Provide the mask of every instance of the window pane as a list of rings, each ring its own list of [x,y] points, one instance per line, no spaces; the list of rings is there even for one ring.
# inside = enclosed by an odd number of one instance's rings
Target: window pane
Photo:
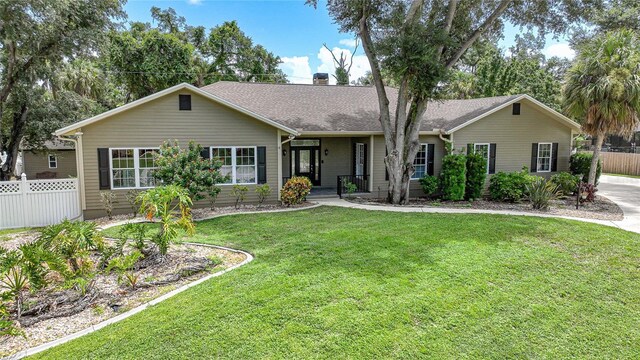
[[[237,147],[235,153],[236,159],[236,183],[252,183],[256,182],[255,166],[256,162],[255,155],[255,149],[252,147]]]
[[[112,175],[114,188],[121,188],[136,187],[133,149],[125,149],[123,150],[112,150]]]
[[[417,153],[413,163],[414,167],[414,172],[411,179],[418,179],[423,177],[426,173],[427,148],[427,144],[421,144],[418,153]]]
[[[232,165],[232,149],[230,148],[213,148],[212,151],[212,157],[213,159],[219,161],[224,167],[224,165],[228,165],[228,166]]]
[[[255,168],[254,166],[248,166],[244,165],[242,166],[237,166],[236,169],[236,175],[237,179],[236,182],[239,183],[256,183]]]
[[[320,140],[316,139],[296,139],[291,141],[291,146],[319,146],[320,144]]]
[[[552,144],[546,143],[539,143],[538,146],[538,152],[537,171],[550,171],[551,159],[552,148]]]

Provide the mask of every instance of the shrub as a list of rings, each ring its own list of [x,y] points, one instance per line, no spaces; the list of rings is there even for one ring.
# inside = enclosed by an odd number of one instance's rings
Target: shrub
[[[429,197],[435,195],[438,190],[439,181],[437,177],[428,175],[424,175],[419,181],[421,185],[423,192]]]
[[[568,172],[561,172],[554,175],[549,180],[554,184],[558,186],[560,194],[564,196],[570,196],[576,192],[578,184],[582,177],[578,175],[573,175]]]
[[[100,200],[103,207],[110,221],[113,217],[114,204],[117,203],[116,195],[114,192],[110,191],[100,191]]]
[[[303,202],[306,198],[310,191],[312,187],[311,181],[305,177],[293,177],[288,180],[281,190],[281,200],[283,204],[287,206],[299,204]]]
[[[246,198],[246,195],[248,191],[249,190],[247,186],[235,184],[232,189],[230,196],[235,197],[235,207],[236,209],[243,203]]]
[[[444,157],[442,162],[441,181],[441,187],[443,199],[456,201],[463,200],[465,195],[466,171],[466,156],[461,154],[451,154]]]
[[[521,171],[508,173],[500,172],[492,176],[490,180],[489,191],[491,199],[496,201],[513,202],[519,202],[527,196],[527,186],[533,182],[536,177],[529,175],[527,168],[525,166]]]
[[[582,182],[587,182],[592,159],[593,155],[592,153],[577,153],[570,156],[570,172],[575,175],[582,175]],[[602,169],[601,162],[599,159],[596,174],[595,184],[598,184]]]
[[[212,159],[207,159],[202,157],[203,148],[200,144],[190,141],[186,149],[181,149],[177,141],[171,142],[167,141],[161,146],[155,158],[155,164],[157,168],[154,172],[154,177],[160,180],[166,185],[177,185],[187,190],[190,198],[194,201],[205,199],[203,194],[208,192],[210,188],[216,184],[225,182],[229,179],[219,171],[221,163]]]
[[[595,200],[597,189],[593,184],[589,184],[584,182],[580,184],[579,195],[579,199],[580,203],[591,202]]]
[[[213,210],[215,209],[215,205],[218,197],[221,191],[222,191],[221,187],[214,185],[212,186],[211,186],[208,192],[209,199],[210,205],[210,209]]]
[[[466,174],[465,197],[466,200],[473,200],[481,198],[483,193],[487,170],[487,161],[482,155],[474,153],[466,155]]]
[[[127,255],[122,255],[115,258],[110,261],[107,267],[106,272],[116,271],[118,278],[118,282],[121,283],[123,282],[129,286],[133,289],[135,289],[138,279],[139,275],[135,274],[132,270],[137,260],[144,256],[137,250]]]
[[[104,240],[102,236],[98,231],[95,223],[79,221],[74,222],[66,220],[59,224],[49,226],[43,229],[38,240],[45,249],[50,249],[55,253],[61,256],[68,264],[72,273],[76,276],[81,275],[87,271],[91,266],[88,252],[92,250],[98,250],[100,251],[104,249]]]
[[[348,197],[351,198],[353,193],[355,193],[357,190],[357,185],[354,183],[347,180],[348,181],[345,181],[343,185]]]
[[[267,184],[262,184],[264,185],[260,185],[256,186],[255,191],[257,193],[258,199],[258,207],[260,207],[263,203],[271,194],[271,189],[269,185]]]
[[[556,184],[549,180],[549,181],[539,177],[526,186],[527,190],[529,199],[532,205],[533,209],[544,210],[548,209],[550,201],[556,198],[559,192],[559,188]]]
[[[139,206],[137,202],[137,198],[139,193],[139,191],[134,189],[131,189],[125,193],[125,198],[130,206],[132,213],[132,218],[136,218],[139,208]]]
[[[178,237],[178,230],[182,229],[189,235],[193,235],[195,226],[192,220],[191,211],[192,201],[187,190],[179,186],[173,185],[167,185],[150,189],[140,194],[138,199],[141,204],[140,213],[145,214],[148,220],[158,218],[161,225],[158,233],[152,237],[151,241],[157,245],[161,256],[166,255],[170,243],[174,242]]]

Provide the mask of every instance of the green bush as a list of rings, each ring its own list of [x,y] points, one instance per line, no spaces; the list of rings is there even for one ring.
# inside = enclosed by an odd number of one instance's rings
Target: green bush
[[[230,196],[235,198],[235,209],[239,208],[242,204],[246,198],[246,195],[248,191],[249,190],[247,186],[243,185],[235,184],[232,188],[230,195]]]
[[[461,154],[450,154],[452,155],[447,155],[443,158],[441,176],[442,193],[443,199],[456,201],[463,200],[465,195],[466,171],[466,156]]]
[[[508,173],[503,172],[499,172],[491,177],[490,182],[489,191],[491,199],[496,201],[513,202],[518,202],[527,197],[527,186],[531,184],[537,177],[529,175],[528,169],[525,166],[521,171]]]
[[[582,181],[587,182],[593,154],[589,153],[575,153],[570,158],[570,172],[575,175],[582,175]],[[597,186],[602,170],[601,161],[599,160],[596,172],[596,176],[595,183]]]
[[[256,186],[255,191],[257,193],[258,199],[258,207],[260,207],[263,203],[271,194],[271,189],[269,185],[267,184],[262,184],[264,185],[260,185]]]
[[[419,180],[423,191],[427,196],[433,196],[438,190],[439,181],[437,177],[429,175],[426,175]]]
[[[299,204],[303,202],[310,191],[312,187],[312,185],[309,179],[305,177],[293,177],[288,180],[281,190],[281,198],[282,204],[287,206]]]
[[[558,186],[560,195],[567,196],[571,196],[576,192],[578,184],[581,178],[581,175],[573,175],[568,172],[561,172],[554,175],[549,179],[554,184]]]
[[[473,200],[481,198],[483,193],[487,170],[487,162],[483,155],[472,153],[466,155],[466,174],[465,197],[466,200]]]
[[[549,181],[539,177],[526,186],[528,194],[528,196],[533,208],[540,210],[545,210],[549,208],[550,201],[556,198],[559,192],[559,186],[549,180]]]

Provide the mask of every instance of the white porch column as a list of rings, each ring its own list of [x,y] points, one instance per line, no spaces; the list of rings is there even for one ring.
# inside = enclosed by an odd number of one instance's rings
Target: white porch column
[[[373,180],[374,158],[374,135],[370,135],[369,154],[369,167],[368,165],[369,173],[368,190],[369,192],[373,192]]]
[[[277,160],[278,172],[277,170],[278,176],[277,180],[278,188],[276,189],[277,193],[277,199],[281,201],[281,198],[280,191],[283,185],[282,182],[282,149],[281,130],[277,130],[277,156],[278,162]]]

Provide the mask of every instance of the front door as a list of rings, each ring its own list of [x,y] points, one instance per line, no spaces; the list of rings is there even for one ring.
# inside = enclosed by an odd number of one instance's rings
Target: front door
[[[309,178],[314,186],[320,186],[320,147],[291,147],[292,172],[297,176],[303,176]]]

